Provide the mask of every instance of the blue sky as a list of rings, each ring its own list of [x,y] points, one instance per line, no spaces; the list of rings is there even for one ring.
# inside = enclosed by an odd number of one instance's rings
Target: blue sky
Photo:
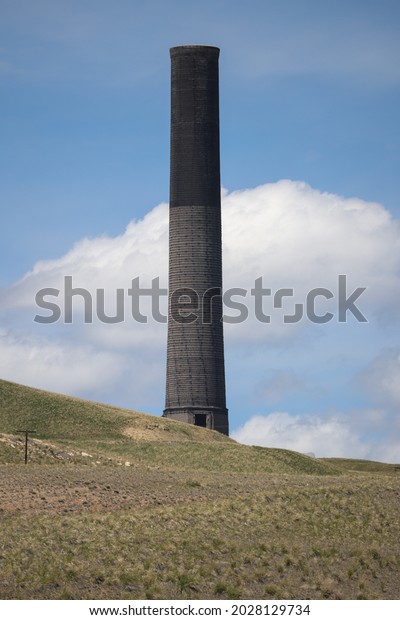
[[[269,331],[256,322],[226,329],[228,403],[232,428],[242,441],[286,446],[328,456],[330,445],[335,454],[400,461],[399,384],[399,348],[396,301],[399,297],[399,217],[400,3],[393,1],[319,2],[315,0],[169,2],[0,0],[1,169],[0,198],[3,225],[1,229],[1,375],[7,379],[156,413],[163,409],[165,350],[165,326],[148,326],[140,332],[128,324],[126,332],[79,324],[39,326],[33,322],[37,287],[60,286],[64,275],[72,274],[78,286],[96,285],[112,291],[117,285],[129,286],[129,277],[166,277],[166,209],[169,181],[169,47],[187,43],[202,43],[220,46],[221,173],[226,195],[224,210],[225,285],[249,287],[260,274],[275,288],[293,286],[300,301],[311,287],[334,287],[339,273],[349,274],[349,287],[368,286],[360,302],[370,321],[364,326],[351,318],[344,324],[286,326],[278,316]],[[255,221],[257,248],[250,247]]]

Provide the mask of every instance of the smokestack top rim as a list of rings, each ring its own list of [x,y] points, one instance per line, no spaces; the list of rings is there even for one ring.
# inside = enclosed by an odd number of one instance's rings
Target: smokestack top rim
[[[184,55],[193,55],[201,53],[201,54],[211,56],[218,58],[220,52],[220,48],[215,46],[198,44],[193,44],[191,45],[185,45],[175,46],[170,49],[170,54],[171,58],[175,56]]]

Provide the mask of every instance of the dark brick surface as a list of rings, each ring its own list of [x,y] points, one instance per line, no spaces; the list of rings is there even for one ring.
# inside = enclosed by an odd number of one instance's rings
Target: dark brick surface
[[[191,423],[206,415],[206,426],[228,434],[228,421],[225,392],[224,353],[221,296],[214,295],[222,290],[221,222],[219,141],[218,48],[203,46],[184,46],[171,49],[171,145],[169,249],[169,301],[166,405],[163,415]],[[193,322],[180,322],[179,299],[173,292],[185,288],[197,291],[199,306],[190,308]],[[207,292],[214,288],[211,304]]]

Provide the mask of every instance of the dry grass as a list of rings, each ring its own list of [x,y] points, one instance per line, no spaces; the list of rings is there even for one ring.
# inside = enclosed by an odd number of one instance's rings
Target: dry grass
[[[342,599],[371,598],[398,599],[400,595],[400,473],[392,466],[347,460],[317,460],[290,451],[242,446],[214,432],[142,414],[0,382],[2,406],[0,413],[0,577],[0,598],[187,599]],[[30,465],[22,466],[23,442],[13,431],[28,425],[40,431],[30,445]]]
[[[368,473],[380,473],[393,474],[400,473],[400,465],[396,465],[373,461],[357,459],[333,458],[325,458],[320,460],[335,467],[335,469],[349,471],[353,471]]]
[[[157,476],[155,472],[120,469],[63,468],[59,478],[59,493],[48,494],[47,501],[32,500],[3,511],[0,539],[1,598],[91,598],[100,599],[171,598],[308,599],[400,598],[400,560],[399,485],[396,478],[379,475],[375,477],[258,476],[235,479],[215,476],[191,478],[168,474]],[[43,493],[55,480],[44,480],[37,487],[21,467],[20,490]],[[58,468],[50,467],[53,477]]]
[[[0,380],[0,397],[2,405],[0,412],[0,431],[4,440],[0,445],[0,463],[17,462],[16,441],[20,442],[21,461],[23,454],[21,438],[13,435],[18,428],[30,428],[38,431],[31,443],[30,459],[34,462],[50,463],[71,462],[82,463],[82,458],[93,465],[107,463],[111,464],[129,462],[165,469],[194,469],[204,471],[292,473],[328,474],[337,473],[336,469],[331,465],[291,451],[243,446],[218,432],[158,417],[47,392]],[[88,453],[93,458],[81,456]]]
[[[87,439],[109,442],[119,440],[126,434],[132,439],[150,438],[154,441],[167,439],[169,441],[198,441],[208,443],[235,443],[227,437],[216,432],[147,414],[36,389],[6,381],[0,380],[0,397],[1,401],[0,422],[0,433],[14,434],[17,428],[28,428],[37,429],[37,438],[53,441],[78,441],[83,445]]]

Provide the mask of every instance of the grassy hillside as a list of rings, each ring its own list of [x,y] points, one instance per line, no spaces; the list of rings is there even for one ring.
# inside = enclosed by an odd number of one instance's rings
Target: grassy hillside
[[[261,448],[241,445],[218,432],[146,414],[48,392],[0,380],[0,434],[0,462],[18,462],[18,441],[21,446],[22,439],[15,436],[16,429],[30,428],[37,431],[30,443],[32,462],[52,462],[52,454],[58,455],[58,461],[82,461],[103,464],[108,460],[143,464],[153,467],[199,471],[219,471],[245,473],[302,473],[328,475],[338,471],[331,465],[298,453],[286,450]],[[82,451],[91,456],[82,457]]]
[[[347,471],[371,473],[387,473],[387,474],[399,472],[400,474],[400,465],[396,465],[373,461],[358,459],[331,458],[320,459],[325,463],[331,464],[333,466],[337,469]]]
[[[314,459],[291,451],[243,446],[215,432],[145,414],[63,396],[0,381],[0,599],[281,599],[398,599],[400,595],[400,474],[393,466],[346,459]],[[30,444],[30,465],[23,465],[23,439],[14,432],[25,426],[39,431]]]
[[[230,441],[218,432],[208,432],[201,428],[164,420],[151,415],[36,389],[6,381],[0,380],[0,432],[12,434],[18,428],[32,428],[37,430],[37,437],[46,440],[71,440],[75,441],[120,439],[125,431],[134,439],[148,439],[157,440],[165,438],[169,441],[191,440],[204,441]]]

